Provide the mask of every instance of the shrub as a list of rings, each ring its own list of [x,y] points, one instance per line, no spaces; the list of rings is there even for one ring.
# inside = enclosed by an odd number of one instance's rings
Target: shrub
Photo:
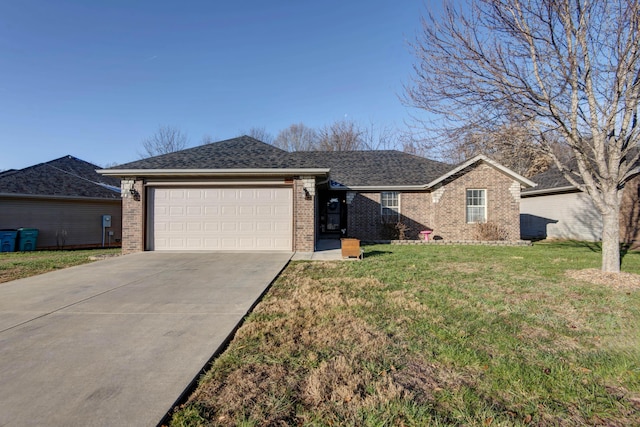
[[[396,222],[387,222],[383,223],[383,238],[391,240],[407,240],[407,234],[410,229],[407,225],[400,221]]]
[[[508,239],[508,232],[502,227],[496,223],[491,221],[476,224],[475,237],[477,240],[492,241],[502,241]]]

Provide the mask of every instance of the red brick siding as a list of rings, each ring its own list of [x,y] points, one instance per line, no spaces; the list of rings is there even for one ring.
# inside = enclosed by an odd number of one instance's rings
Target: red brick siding
[[[514,180],[489,165],[480,163],[463,171],[443,184],[444,191],[440,196],[442,189],[431,192],[400,192],[400,221],[409,227],[407,239],[417,239],[420,231],[426,229],[434,229],[433,236],[439,236],[446,240],[475,240],[477,225],[466,223],[466,189],[487,189],[487,220],[495,223],[506,232],[508,240],[520,240],[520,224],[519,187]],[[380,207],[380,192],[374,193],[358,193],[348,207],[348,235],[363,240],[389,239],[381,220]],[[434,195],[440,197],[437,203],[433,202]]]
[[[315,248],[315,195],[307,199],[304,191],[303,181],[300,179],[294,179],[293,190],[293,197],[294,235],[293,250],[301,252],[313,252]]]
[[[487,189],[487,220],[495,223],[505,231],[508,236],[507,240],[520,240],[520,222],[519,191],[515,198],[510,188],[515,181],[487,164],[480,163],[463,171],[444,183],[444,191],[438,202],[434,204],[434,236],[439,236],[446,240],[475,240],[477,225],[466,223],[466,189]]]
[[[126,254],[144,251],[145,249],[144,239],[145,221],[145,205],[146,201],[144,183],[142,180],[136,180],[134,184],[134,188],[138,193],[140,197],[135,197],[131,195],[122,199],[122,253]]]
[[[375,193],[358,193],[347,207],[348,217],[348,236],[364,240],[379,240],[390,239],[389,232],[382,223],[380,202],[382,193]],[[406,237],[410,239],[417,239],[420,232],[429,226],[429,206],[430,194],[426,192],[400,192],[400,221],[407,226]]]

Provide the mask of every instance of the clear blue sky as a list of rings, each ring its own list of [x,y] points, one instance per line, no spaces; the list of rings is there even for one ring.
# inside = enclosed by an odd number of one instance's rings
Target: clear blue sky
[[[253,127],[263,127],[272,134],[300,121],[311,127],[318,127],[346,117],[367,125],[402,127],[410,112],[399,102],[403,84],[408,82],[414,60],[406,41],[415,39],[425,7],[421,0],[400,1],[382,0],[365,1],[325,0],[153,1],[19,0],[0,3],[0,169],[21,168],[68,154],[101,165],[137,160],[142,140],[162,125],[174,125],[189,135],[191,145],[198,145],[205,133],[219,140],[234,137]]]

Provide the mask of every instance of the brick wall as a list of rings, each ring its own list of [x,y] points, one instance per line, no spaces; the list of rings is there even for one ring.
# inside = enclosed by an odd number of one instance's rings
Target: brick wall
[[[481,163],[476,164],[462,171],[445,182],[441,188],[434,190],[433,204],[434,220],[434,236],[439,236],[446,240],[476,240],[477,224],[466,224],[466,189],[487,189],[487,220],[496,224],[506,232],[509,240],[520,240],[520,188],[517,182],[487,164]]]
[[[381,216],[380,192],[374,193],[357,193],[347,208],[348,216],[348,236],[357,238],[361,240],[386,240],[396,238],[390,234],[389,227],[383,224]],[[426,192],[400,192],[400,216],[399,221],[408,227],[406,234],[407,239],[417,239],[420,231],[429,228],[430,207],[429,202],[430,194]]]
[[[311,196],[307,198],[304,191],[304,183],[302,179],[295,178],[293,185],[293,198],[294,204],[293,208],[294,216],[294,235],[293,250],[301,252],[313,252],[315,248],[315,195]]]
[[[144,242],[144,237],[145,223],[144,219],[145,211],[145,194],[144,181],[135,179],[133,188],[136,190],[139,196],[135,197],[131,195],[122,199],[122,253],[126,254],[144,251],[145,247]]]

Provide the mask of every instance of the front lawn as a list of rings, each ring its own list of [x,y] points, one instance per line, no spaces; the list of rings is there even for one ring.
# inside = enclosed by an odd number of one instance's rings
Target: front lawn
[[[240,329],[226,351],[215,362],[187,403],[175,415],[170,425],[358,425],[381,426],[464,425],[490,426],[505,425],[640,425],[640,282],[631,275],[609,287],[571,278],[565,271],[599,267],[600,255],[597,246],[566,244],[539,244],[531,247],[429,246],[368,246],[362,262],[292,262]],[[623,261],[623,271],[640,274],[640,252],[628,252]]]
[[[73,266],[91,262],[93,258],[118,255],[122,252],[120,248],[114,248],[110,249],[72,250],[46,251],[14,252],[4,252],[0,253],[0,283],[27,277]]]

